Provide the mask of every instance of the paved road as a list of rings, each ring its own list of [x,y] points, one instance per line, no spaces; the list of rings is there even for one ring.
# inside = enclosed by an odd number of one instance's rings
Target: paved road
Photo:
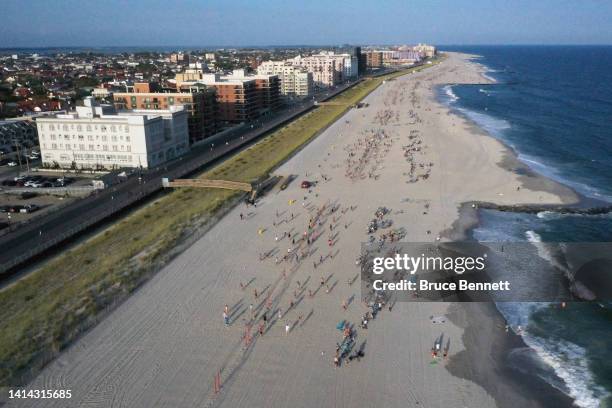
[[[71,204],[45,216],[34,220],[0,237],[0,280],[8,278],[20,265],[34,257],[83,231],[94,224],[105,219],[126,207],[161,189],[161,177],[173,179],[182,177],[212,163],[227,154],[243,147],[281,125],[310,110],[314,105],[314,100],[308,100],[284,110],[271,117],[236,131],[213,136],[202,144],[192,148],[190,153],[162,167],[143,171],[141,175],[134,173],[124,181]],[[318,95],[316,101],[323,101],[345,90],[355,83],[338,87],[332,91]]]

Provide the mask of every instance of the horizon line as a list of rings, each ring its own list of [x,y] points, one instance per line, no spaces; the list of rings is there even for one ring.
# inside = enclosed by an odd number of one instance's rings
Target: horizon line
[[[80,48],[169,48],[175,47],[180,48],[211,48],[218,49],[222,48],[241,49],[251,48],[251,49],[274,48],[301,48],[358,46],[362,47],[367,46],[395,46],[401,43],[360,44],[344,43],[342,44],[281,44],[277,45],[273,44],[263,45],[188,45],[184,44],[158,45],[47,45],[37,46],[33,45],[29,46],[0,46],[0,50],[31,49]],[[612,46],[612,43],[511,43],[463,43],[435,44],[426,42],[425,44],[437,46],[437,48],[450,46],[454,47],[485,46],[505,46],[509,47],[516,46],[569,46],[573,47],[590,46]]]

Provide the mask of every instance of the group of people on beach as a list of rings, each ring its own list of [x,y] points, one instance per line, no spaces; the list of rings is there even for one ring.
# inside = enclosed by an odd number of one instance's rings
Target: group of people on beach
[[[306,173],[311,185],[307,185],[306,192],[303,196],[288,198],[286,208],[279,207],[274,209],[274,217],[269,225],[258,225],[257,232],[259,239],[271,243],[271,248],[258,253],[261,267],[278,270],[277,280],[260,290],[252,289],[252,302],[249,307],[249,317],[243,320],[246,328],[244,336],[247,348],[252,338],[249,330],[254,327],[259,338],[263,338],[269,328],[280,323],[284,329],[284,336],[289,336],[293,329],[302,326],[306,320],[300,312],[304,299],[315,299],[320,291],[330,295],[336,285],[328,283],[333,274],[321,273],[319,285],[308,284],[310,278],[292,283],[300,271],[310,267],[312,261],[312,270],[328,271],[327,262],[332,261],[338,253],[336,245],[342,232],[349,229],[348,213],[356,209],[356,205],[342,205],[338,202],[324,201],[320,198],[317,184],[325,184],[333,180],[326,171],[326,165],[332,170],[341,166],[341,162],[327,163],[331,150],[317,166],[317,173]],[[399,138],[392,127],[400,122],[400,112],[392,107],[399,101],[403,101],[408,94],[407,87],[386,95],[385,104],[386,108],[377,112],[374,118],[375,128],[363,130],[354,142],[346,144],[345,177],[355,181],[367,179],[378,179],[379,170],[384,169],[385,157]],[[345,321],[341,328],[342,342],[337,344],[332,364],[338,368],[344,360],[348,362],[365,356],[363,347],[353,352],[358,328]],[[414,156],[424,149],[418,130],[412,130],[408,136],[409,143],[404,148],[404,155],[411,164],[410,176],[414,177],[419,167],[426,172],[418,177],[426,178],[434,164],[417,164]],[[392,229],[386,213],[376,215],[376,232],[379,239],[374,238],[379,249],[387,243],[399,241],[407,234],[403,228]],[[363,302],[367,310],[358,322],[359,330],[367,330],[371,322],[386,304],[386,299],[374,297]],[[224,325],[231,326],[234,313],[226,304],[223,311]],[[240,212],[240,221],[249,222],[258,219],[254,213]],[[338,302],[342,310],[348,312],[353,299],[344,297]],[[419,121],[418,116],[412,109],[408,114],[408,120]],[[240,289],[245,292],[250,284],[240,281]],[[367,262],[365,258],[357,262],[360,268],[365,267]],[[257,208],[257,201],[246,203],[247,209],[251,205]],[[411,94],[413,106],[417,103],[415,95]],[[353,280],[348,280],[349,287]]]
[[[378,170],[381,169],[384,162],[384,158],[390,150],[393,144],[393,139],[385,129],[378,128],[363,131],[361,137],[354,143],[347,144],[344,149],[348,156],[345,160],[346,169],[345,172],[345,177],[354,181],[369,178],[378,180]]]

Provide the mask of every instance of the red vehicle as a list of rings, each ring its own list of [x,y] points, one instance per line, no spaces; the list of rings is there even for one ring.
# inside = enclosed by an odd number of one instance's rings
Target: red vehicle
[[[301,182],[301,188],[306,189],[307,189],[313,186],[313,183],[309,181],[305,180]]]

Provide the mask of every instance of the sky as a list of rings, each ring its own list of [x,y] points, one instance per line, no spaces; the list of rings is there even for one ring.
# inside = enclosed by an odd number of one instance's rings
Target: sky
[[[374,44],[398,44],[423,42],[437,44],[612,44],[612,1],[577,0],[351,0],[77,0],[0,0],[0,48],[72,46],[227,46]]]

